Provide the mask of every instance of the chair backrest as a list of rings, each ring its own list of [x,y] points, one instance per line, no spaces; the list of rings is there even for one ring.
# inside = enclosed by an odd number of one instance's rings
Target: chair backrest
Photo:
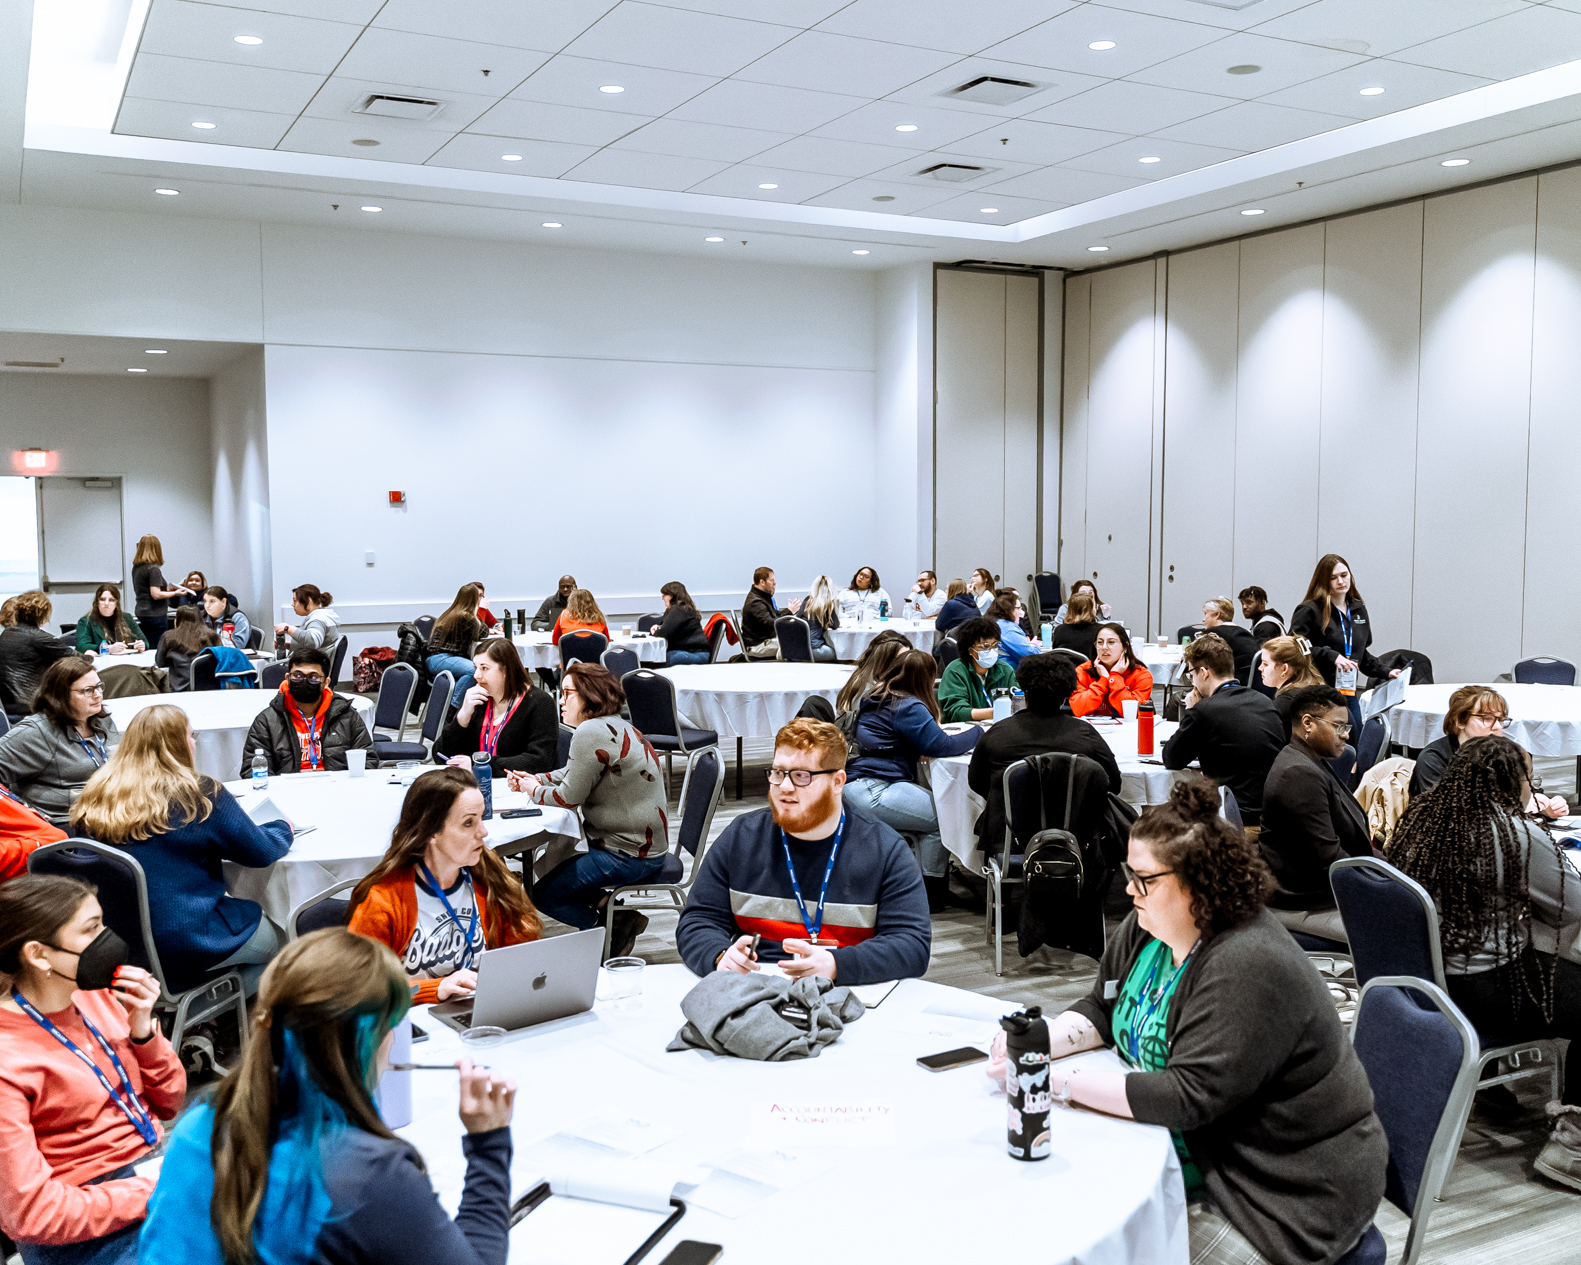
[[[424,712],[420,737],[431,742],[436,740],[442,732],[451,710],[451,699],[455,686],[455,678],[451,671],[443,670],[434,677]]]
[[[1388,749],[1390,732],[1389,722],[1386,714],[1380,714],[1371,718],[1363,725],[1361,733],[1356,737],[1356,775],[1358,779],[1374,766]]]
[[[1330,868],[1330,884],[1346,931],[1358,983],[1382,976],[1412,976],[1445,986],[1437,911],[1431,898],[1422,886],[1386,862],[1369,856],[1338,859]]]
[[[1088,783],[1094,788],[1107,786],[1101,767],[1087,757],[1065,752],[1047,752],[1011,764],[1003,773],[1003,793],[1006,836],[1004,843],[1006,855],[1021,855],[1030,839],[1041,829],[1062,829],[1070,831],[1081,840],[1083,824],[1092,825],[1104,791],[1096,791],[1094,804],[1073,802],[1079,762],[1091,765],[1098,775],[1097,781]],[[1043,793],[1045,778],[1040,777],[1038,765],[1051,764],[1054,772],[1045,779],[1052,789],[1047,799]]]
[[[129,946],[128,963],[151,971],[158,979],[165,994],[170,994],[154,943],[149,912],[146,876],[138,860],[127,851],[86,839],[71,838],[37,849],[28,856],[27,872],[75,878],[95,886],[105,925],[115,931]]]
[[[76,626],[75,624],[63,622],[59,624],[61,634],[75,634]]]
[[[617,680],[621,680],[629,673],[640,668],[640,661],[636,653],[628,647],[611,646],[602,653],[600,660]]]
[[[1041,572],[1034,577],[1034,585],[1041,610],[1051,619],[1062,603],[1062,595],[1063,591],[1059,575],[1055,573]]]
[[[1061,655],[1071,662],[1073,667],[1079,667],[1089,662],[1088,657],[1077,650],[1067,647],[1055,647],[1046,653]]]
[[[639,616],[636,622],[636,627],[639,632],[649,633],[662,622],[662,616],[650,613]]]
[[[809,626],[805,620],[792,615],[777,618],[774,625],[781,659],[792,662],[813,662]]]
[[[953,632],[935,638],[934,653],[941,674],[950,664],[960,658],[960,649]]]
[[[1177,644],[1184,644],[1188,637],[1194,638],[1198,635],[1207,631],[1206,626],[1200,623],[1183,626],[1177,629],[1175,640]]]
[[[1376,656],[1386,673],[1394,668],[1412,667],[1412,685],[1434,684],[1434,678],[1432,664],[1430,658],[1421,652],[1409,649],[1397,649],[1380,653]]]
[[[361,879],[346,879],[307,898],[290,913],[287,928],[288,938],[293,941],[314,931],[346,925],[349,918],[350,899],[335,899],[337,894],[355,887]]]
[[[287,664],[282,661],[268,664],[263,667],[260,674],[262,689],[271,690],[277,691],[287,675]]]
[[[739,625],[731,622],[727,615],[715,622],[709,634],[709,663],[718,662],[728,641],[727,629],[739,630]]]
[[[557,747],[556,768],[565,768],[569,763],[571,747],[574,736],[575,730],[562,724],[557,729]]]
[[[330,678],[330,685],[332,689],[339,684],[342,668],[347,654],[348,644],[348,638],[342,635],[338,639],[332,655]]]
[[[673,683],[667,678],[650,669],[637,669],[622,680],[632,724],[645,735],[679,738],[681,728]]]
[[[409,664],[397,662],[387,665],[382,674],[374,707],[373,726],[399,732],[403,728],[418,681],[417,670]]]
[[[1460,1125],[1476,1087],[1480,1044],[1474,1027],[1439,986],[1416,977],[1380,976],[1368,981],[1361,991],[1352,1032],[1353,1045],[1373,1090],[1375,1111],[1384,1128],[1389,1150],[1385,1197],[1414,1219],[1404,1259],[1413,1260],[1426,1224],[1426,1215],[1440,1191],[1459,1142]]]
[[[689,763],[682,786],[678,832],[679,846],[695,858],[707,842],[713,819],[721,799],[726,769],[716,747],[704,750]]]
[[[216,678],[217,659],[210,648],[204,648],[189,662],[188,691],[212,691],[220,688]]]
[[[1220,785],[1221,815],[1226,821],[1238,828],[1244,828],[1243,819],[1237,798],[1227,785]]]
[[[1250,663],[1244,684],[1249,687],[1261,687],[1260,667],[1264,656],[1263,649],[1259,646]]]
[[[255,651],[261,649],[263,638],[263,629],[255,625],[250,625],[247,641],[247,649]]]
[[[1576,684],[1576,665],[1567,661],[1547,656],[1538,656],[1515,663],[1512,674],[1516,683],[1539,683],[1572,686]],[[1413,670],[1413,683],[1416,678]]]
[[[598,632],[580,631],[562,635],[559,645],[562,668],[575,661],[596,664],[600,663],[600,657],[608,647],[608,639]]]
[[[436,617],[429,615],[424,615],[412,622],[422,639],[425,646],[431,637],[434,626],[437,621]]]

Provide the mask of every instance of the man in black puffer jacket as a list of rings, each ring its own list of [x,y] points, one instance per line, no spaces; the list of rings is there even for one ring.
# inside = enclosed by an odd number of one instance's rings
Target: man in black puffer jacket
[[[328,690],[329,659],[321,650],[305,647],[293,651],[288,661],[287,677],[279,692],[252,723],[245,743],[239,777],[250,777],[252,760],[260,750],[267,757],[271,776],[314,770],[346,770],[348,749],[369,749],[368,765],[373,768],[378,762],[371,754],[372,736],[348,697]]]

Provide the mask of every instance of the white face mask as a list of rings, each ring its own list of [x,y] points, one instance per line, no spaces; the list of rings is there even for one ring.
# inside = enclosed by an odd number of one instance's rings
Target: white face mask
[[[984,669],[989,669],[995,665],[999,657],[999,653],[995,648],[976,651],[975,657],[977,664]]]

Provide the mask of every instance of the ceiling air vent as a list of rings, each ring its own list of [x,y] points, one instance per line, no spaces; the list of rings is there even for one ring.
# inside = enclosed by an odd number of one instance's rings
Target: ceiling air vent
[[[917,176],[924,176],[947,182],[962,182],[973,179],[997,169],[953,163],[938,163],[925,168],[916,173]]]
[[[385,94],[370,94],[352,111],[366,115],[417,121],[424,121],[434,118],[444,107],[445,103],[434,100]]]
[[[1045,86],[1032,82],[989,76],[982,76],[939,94],[944,97],[997,106],[1010,105],[1038,92]]]
[[[63,363],[63,359],[57,362],[43,362],[9,361],[4,362],[5,367],[15,367],[45,369],[59,369]]]

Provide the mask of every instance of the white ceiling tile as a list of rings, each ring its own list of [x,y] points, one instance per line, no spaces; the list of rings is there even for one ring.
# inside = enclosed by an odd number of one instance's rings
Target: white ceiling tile
[[[139,46],[140,51],[244,65],[329,74],[362,31],[362,26],[177,0],[153,0]],[[233,42],[237,34],[252,34],[264,38],[262,45],[246,46]]]
[[[959,196],[914,213],[927,217],[987,224],[1006,225],[1061,209],[1068,204],[978,192]],[[985,213],[984,208],[993,208],[992,213]]]
[[[1251,100],[1363,61],[1362,55],[1243,33],[1237,33],[1130,76],[1136,81]],[[1257,73],[1235,75],[1228,73],[1230,66],[1255,65],[1262,67]]]
[[[729,75],[798,34],[795,28],[626,0],[567,47],[571,55],[720,77]]]
[[[952,152],[977,155],[986,158],[1028,163],[1041,166],[1060,162],[1128,139],[1124,133],[1021,120],[1008,120],[951,145]]]
[[[365,30],[334,72],[353,79],[374,80],[489,97],[503,97],[547,60],[547,53],[377,28]]]
[[[728,164],[698,159],[611,149],[603,149],[566,173],[565,179],[605,184],[676,190],[683,190],[721,171]]]
[[[127,96],[187,103],[223,105],[263,112],[295,115],[310,101],[322,82],[321,75],[143,53],[137,56],[125,90]]]
[[[1581,0],[1542,0],[1551,7],[1576,12],[1581,12]]]
[[[292,123],[292,115],[181,104],[127,97],[123,99],[114,130],[117,134],[163,138],[183,141],[260,148],[272,148]],[[212,130],[201,131],[191,128],[194,120],[214,122],[219,126]]]
[[[453,133],[463,130],[496,104],[493,98],[389,82],[360,80],[337,74],[326,80],[304,112],[311,117],[339,119],[354,123],[367,119],[393,123],[409,129]],[[444,102],[443,109],[431,120],[391,120],[354,112],[370,95],[375,93],[416,94]]]
[[[937,71],[957,59],[951,54],[817,32],[807,32],[784,44],[740,72],[739,77],[756,82],[859,95],[884,96]]]
[[[1017,63],[979,57],[961,60],[890,95],[886,99],[994,117],[1012,118],[1031,114],[1043,107],[1101,85],[1108,80],[1069,72],[1054,72]],[[949,95],[956,88],[984,76],[1040,84],[1038,91],[1011,104],[1002,106],[976,102]]]
[[[1068,11],[987,50],[994,57],[1035,66],[1077,72],[1103,78],[1119,78],[1224,37],[1223,30],[1189,21],[1179,21],[1088,4]],[[1106,50],[1092,50],[1089,43],[1112,40],[1117,47]]]
[[[928,150],[945,146],[981,130],[985,122],[981,115],[883,100],[870,103],[816,130],[813,135],[876,144],[891,144],[910,149]],[[916,127],[915,131],[900,133],[896,126]]]
[[[864,179],[849,182],[826,193],[807,200],[808,205],[844,208],[892,214],[908,214],[950,199],[953,192],[942,185],[934,187]],[[882,202],[874,201],[880,196],[889,200]]]
[[[1243,30],[1267,21],[1284,13],[1312,5],[1315,0],[1259,0],[1246,8],[1235,10],[1201,0],[1104,0],[1105,7],[1191,21],[1228,30]]]
[[[851,0],[663,0],[671,7],[721,15],[748,18],[802,28],[810,28],[848,4]]]
[[[1581,14],[1538,5],[1399,52],[1395,59],[1461,73],[1504,80],[1581,58]]]
[[[856,0],[820,24],[821,31],[966,54],[972,53],[1034,26],[1063,9],[1073,8],[1076,0],[997,0],[992,4],[959,3],[955,0]]]
[[[557,53],[614,7],[619,0],[444,0],[386,0],[373,26]]]
[[[1057,167],[1050,167],[1022,176],[1016,177],[983,191],[983,196],[1003,193],[1070,205],[1087,201],[1138,186],[1147,182],[1112,175]]]
[[[1126,81],[1112,81],[1028,115],[1031,120],[1128,133],[1143,134],[1223,108],[1234,103],[1232,98]]]
[[[500,174],[557,178],[596,151],[596,146],[567,144],[543,141],[463,134],[453,138],[427,161],[427,165],[496,172]],[[521,156],[519,161],[507,162],[501,156],[508,153]]]
[[[989,184],[996,184],[1011,177],[1040,169],[1043,164],[1010,161],[999,157],[989,159],[980,156],[941,151],[913,155],[905,161],[871,173],[869,179],[921,184],[931,188],[943,185],[956,190],[973,190]],[[919,174],[926,169],[940,163],[982,168],[982,173],[958,182],[942,181],[935,176]]]
[[[1250,151],[1262,150],[1349,125],[1352,119],[1260,102],[1242,102],[1227,109],[1162,130],[1158,135],[1165,138]]]
[[[446,142],[445,133],[400,126],[401,120],[379,120],[371,127],[372,120],[345,121],[304,116],[296,121],[276,147],[283,150],[401,163],[422,164]],[[376,139],[381,143],[376,147],[362,147],[352,144],[357,139]]]
[[[1255,33],[1375,56],[1382,56],[1527,7],[1526,0],[1387,0],[1325,0],[1254,26]]]
[[[226,6],[271,13],[366,25],[379,13],[383,0],[246,0],[243,4]],[[204,3],[211,3],[215,0],[198,0]]]
[[[846,177],[797,171],[753,163],[744,163],[735,165],[689,188],[690,192],[772,202],[799,203],[827,192],[845,182]],[[765,183],[777,185],[775,189],[767,190],[758,187]]]
[[[865,98],[729,79],[722,81],[670,112],[674,118],[790,132],[796,134],[819,127],[865,104]]]
[[[1246,151],[1223,147],[1196,144],[1156,137],[1139,137],[1068,160],[1063,167],[1151,181],[1206,167],[1239,156]],[[1140,161],[1144,157],[1158,158],[1158,162],[1145,164]]]
[[[470,126],[469,132],[494,136],[538,139],[573,144],[603,146],[651,121],[647,117],[543,103],[508,99],[499,103]]]
[[[1377,59],[1270,95],[1262,99],[1269,103],[1340,114],[1357,119],[1371,118],[1443,98],[1486,85],[1491,80],[1383,59]],[[1380,86],[1386,89],[1384,95],[1360,96],[1361,89]]]
[[[660,118],[614,142],[615,148],[728,162],[739,162],[793,138],[787,134],[712,124]]]
[[[562,55],[552,58],[510,94],[513,98],[622,113],[634,113],[655,116],[666,114],[719,81],[712,77],[668,70]],[[611,95],[600,91],[602,86],[622,86],[626,91]]]
[[[891,146],[880,146],[803,136],[756,156],[756,162],[801,171],[850,177],[864,175],[910,157],[909,151]]]

